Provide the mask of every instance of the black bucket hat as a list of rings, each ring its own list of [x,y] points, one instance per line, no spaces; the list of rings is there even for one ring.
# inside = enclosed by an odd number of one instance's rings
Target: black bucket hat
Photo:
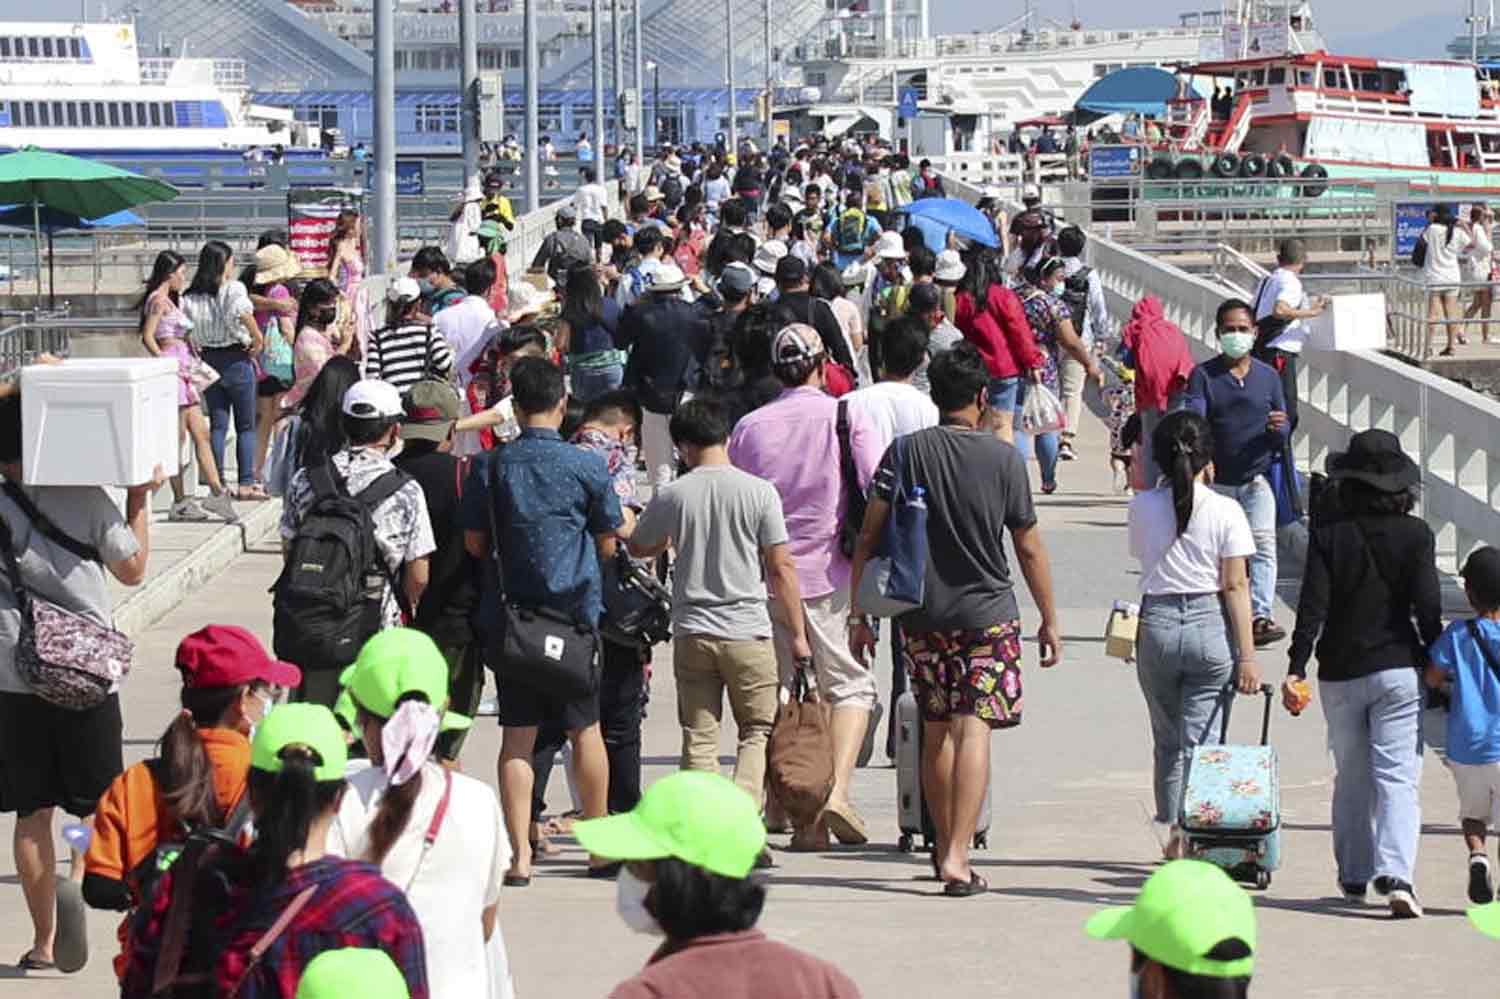
[[[1403,450],[1397,437],[1388,431],[1380,429],[1370,429],[1354,435],[1347,451],[1329,455],[1326,466],[1330,479],[1354,479],[1382,492],[1396,493],[1418,485],[1421,479],[1420,468]]]

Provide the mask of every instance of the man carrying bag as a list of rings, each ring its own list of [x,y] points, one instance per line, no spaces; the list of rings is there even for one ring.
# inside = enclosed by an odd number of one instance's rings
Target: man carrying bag
[[[515,855],[506,883],[517,887],[530,883],[531,849],[528,837],[534,776],[531,760],[539,724],[560,718],[572,744],[585,818],[605,814],[608,767],[599,724],[597,636],[602,600],[596,541],[614,535],[625,523],[604,459],[564,442],[559,433],[567,402],[561,370],[542,358],[522,358],[511,370],[512,397],[521,432],[519,439],[476,460],[464,493],[461,518],[467,552],[491,565],[482,620],[491,626],[486,648],[500,688],[499,720],[503,730],[500,764],[501,800]]]

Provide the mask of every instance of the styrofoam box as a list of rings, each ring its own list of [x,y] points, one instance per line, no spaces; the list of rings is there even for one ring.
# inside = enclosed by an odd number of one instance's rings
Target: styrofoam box
[[[1385,297],[1382,292],[1334,295],[1321,315],[1305,321],[1308,325],[1310,335],[1305,349],[1316,351],[1384,350],[1387,343],[1387,319]]]
[[[69,360],[57,365],[32,365],[22,369],[23,475],[25,484],[127,486],[150,481],[157,464],[169,475],[179,471],[178,428],[178,364],[172,358],[104,358]]]

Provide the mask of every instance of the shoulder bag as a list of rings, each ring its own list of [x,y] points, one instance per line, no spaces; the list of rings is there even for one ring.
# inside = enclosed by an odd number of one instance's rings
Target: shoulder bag
[[[828,802],[834,786],[834,758],[829,705],[820,699],[816,685],[806,675],[813,667],[810,659],[795,664],[789,700],[780,704],[767,747],[767,773],[770,789],[796,827],[811,827]]]
[[[113,686],[123,680],[130,670],[134,645],[123,633],[62,607],[29,591],[22,580],[14,539],[6,521],[0,517],[0,558],[21,615],[15,658],[18,671],[35,695],[51,704],[73,710],[89,710],[105,702]],[[16,484],[7,482],[3,490],[42,535],[83,560],[103,563],[98,550],[67,535],[46,518]]]
[[[489,660],[501,684],[512,681],[529,687],[545,697],[565,703],[591,695],[598,689],[597,632],[593,625],[550,607],[526,605],[506,597],[495,504],[499,482],[497,462],[492,461],[488,502],[492,556],[499,607],[498,620],[489,637]]]
[[[865,564],[856,601],[860,610],[878,617],[894,617],[921,608],[925,602],[925,574],[927,566],[927,509],[922,487],[907,481],[909,437],[898,437],[892,445],[895,477],[889,515],[877,551]]]
[[[846,399],[840,399],[837,404],[836,431],[838,440],[841,484],[846,504],[838,535],[840,550],[847,559],[853,557],[864,520],[867,506],[866,494],[859,488],[857,469],[852,454],[848,403]]]

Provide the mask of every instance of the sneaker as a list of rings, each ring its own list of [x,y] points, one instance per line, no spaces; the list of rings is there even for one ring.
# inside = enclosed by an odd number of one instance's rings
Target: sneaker
[[[1468,898],[1474,905],[1486,905],[1495,900],[1494,888],[1490,875],[1490,866],[1487,857],[1482,852],[1470,855],[1469,864]]]
[[[189,497],[174,503],[169,512],[168,517],[169,522],[202,522],[208,520],[210,515],[202,508],[197,499]]]
[[[1345,901],[1354,904],[1364,904],[1367,897],[1367,888],[1366,884],[1340,883],[1340,888]]]
[[[1414,887],[1407,882],[1391,879],[1390,884],[1389,907],[1393,919],[1411,919],[1420,918],[1423,914],[1422,908],[1416,896]]]
[[[1065,461],[1072,461],[1076,459],[1076,455],[1071,441],[1064,441],[1060,443],[1058,450],[1058,459]]]
[[[227,523],[234,523],[238,521],[239,516],[233,505],[233,501],[227,492],[212,495],[202,501],[202,507],[215,516],[219,517]]]
[[[1252,627],[1253,643],[1256,648],[1262,648],[1280,642],[1286,638],[1286,632],[1276,624],[1272,618],[1261,618],[1254,621]]]
[[[1396,880],[1388,876],[1380,876],[1373,879],[1372,886],[1375,892],[1382,897],[1386,897],[1390,895]]]

